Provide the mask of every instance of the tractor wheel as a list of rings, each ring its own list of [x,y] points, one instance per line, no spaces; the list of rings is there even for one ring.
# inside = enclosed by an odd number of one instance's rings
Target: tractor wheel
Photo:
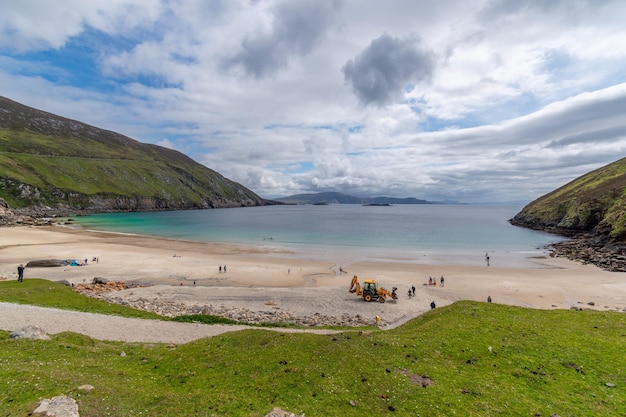
[[[365,296],[363,297],[365,301],[369,302],[372,301],[372,296],[369,294],[365,294],[367,295],[363,295]]]
[[[378,301],[381,303],[385,303],[386,300],[384,296],[380,296],[382,297],[379,297]]]

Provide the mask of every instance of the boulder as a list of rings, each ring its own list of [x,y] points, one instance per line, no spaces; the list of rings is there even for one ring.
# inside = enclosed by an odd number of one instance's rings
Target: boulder
[[[46,340],[50,340],[50,337],[46,334],[44,330],[37,326],[28,326],[21,328],[14,331],[10,334],[10,339],[27,339]]]
[[[15,222],[15,215],[8,205],[4,199],[0,198],[0,225],[5,226],[13,225]]]
[[[269,413],[264,416],[267,417],[304,417],[304,415],[297,415],[293,413],[283,410],[277,407],[274,407]]]
[[[43,399],[38,408],[33,411],[33,414],[39,414],[52,417],[80,417],[78,410],[78,404],[73,398],[63,395],[54,397],[51,399]]]

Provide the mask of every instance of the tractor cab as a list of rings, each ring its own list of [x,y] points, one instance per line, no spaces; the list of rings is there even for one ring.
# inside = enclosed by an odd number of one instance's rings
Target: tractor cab
[[[365,301],[370,301],[378,299],[379,297],[377,290],[377,284],[375,280],[365,279],[362,291],[363,293],[363,297]]]

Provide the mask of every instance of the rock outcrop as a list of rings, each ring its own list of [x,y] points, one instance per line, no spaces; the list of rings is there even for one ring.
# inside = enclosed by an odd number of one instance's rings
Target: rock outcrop
[[[557,255],[592,263],[606,269],[624,271],[625,268],[620,258],[626,255],[626,157],[613,163],[584,175],[561,187],[537,199],[526,206],[510,220],[511,224],[558,234],[572,238],[573,242],[566,242],[555,245],[555,254]]]
[[[27,326],[22,328],[21,328],[11,332],[10,337],[12,339],[25,339],[46,340],[50,340],[50,338],[44,330],[37,326]]]
[[[43,399],[38,407],[33,412],[34,415],[38,415],[52,417],[80,417],[77,401],[70,397],[65,395],[61,395],[48,399]]]

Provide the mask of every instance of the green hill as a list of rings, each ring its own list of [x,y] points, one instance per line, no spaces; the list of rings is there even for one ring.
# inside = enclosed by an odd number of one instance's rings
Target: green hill
[[[606,269],[617,271],[626,271],[626,157],[617,161],[584,175],[530,203],[509,221],[514,225],[552,232],[574,238],[575,240],[556,245],[558,255],[593,263]]]
[[[264,205],[270,203],[243,186],[226,178],[177,151],[150,144],[145,144],[111,131],[104,130],[22,105],[0,96],[0,196],[13,208],[49,206],[58,209],[76,209],[98,211],[159,210],[251,206]]]
[[[590,233],[599,237],[603,237],[608,241],[621,244],[626,242],[626,184],[626,157],[615,162],[584,175],[530,203],[511,220],[512,224],[538,229],[551,231],[570,236]]]

